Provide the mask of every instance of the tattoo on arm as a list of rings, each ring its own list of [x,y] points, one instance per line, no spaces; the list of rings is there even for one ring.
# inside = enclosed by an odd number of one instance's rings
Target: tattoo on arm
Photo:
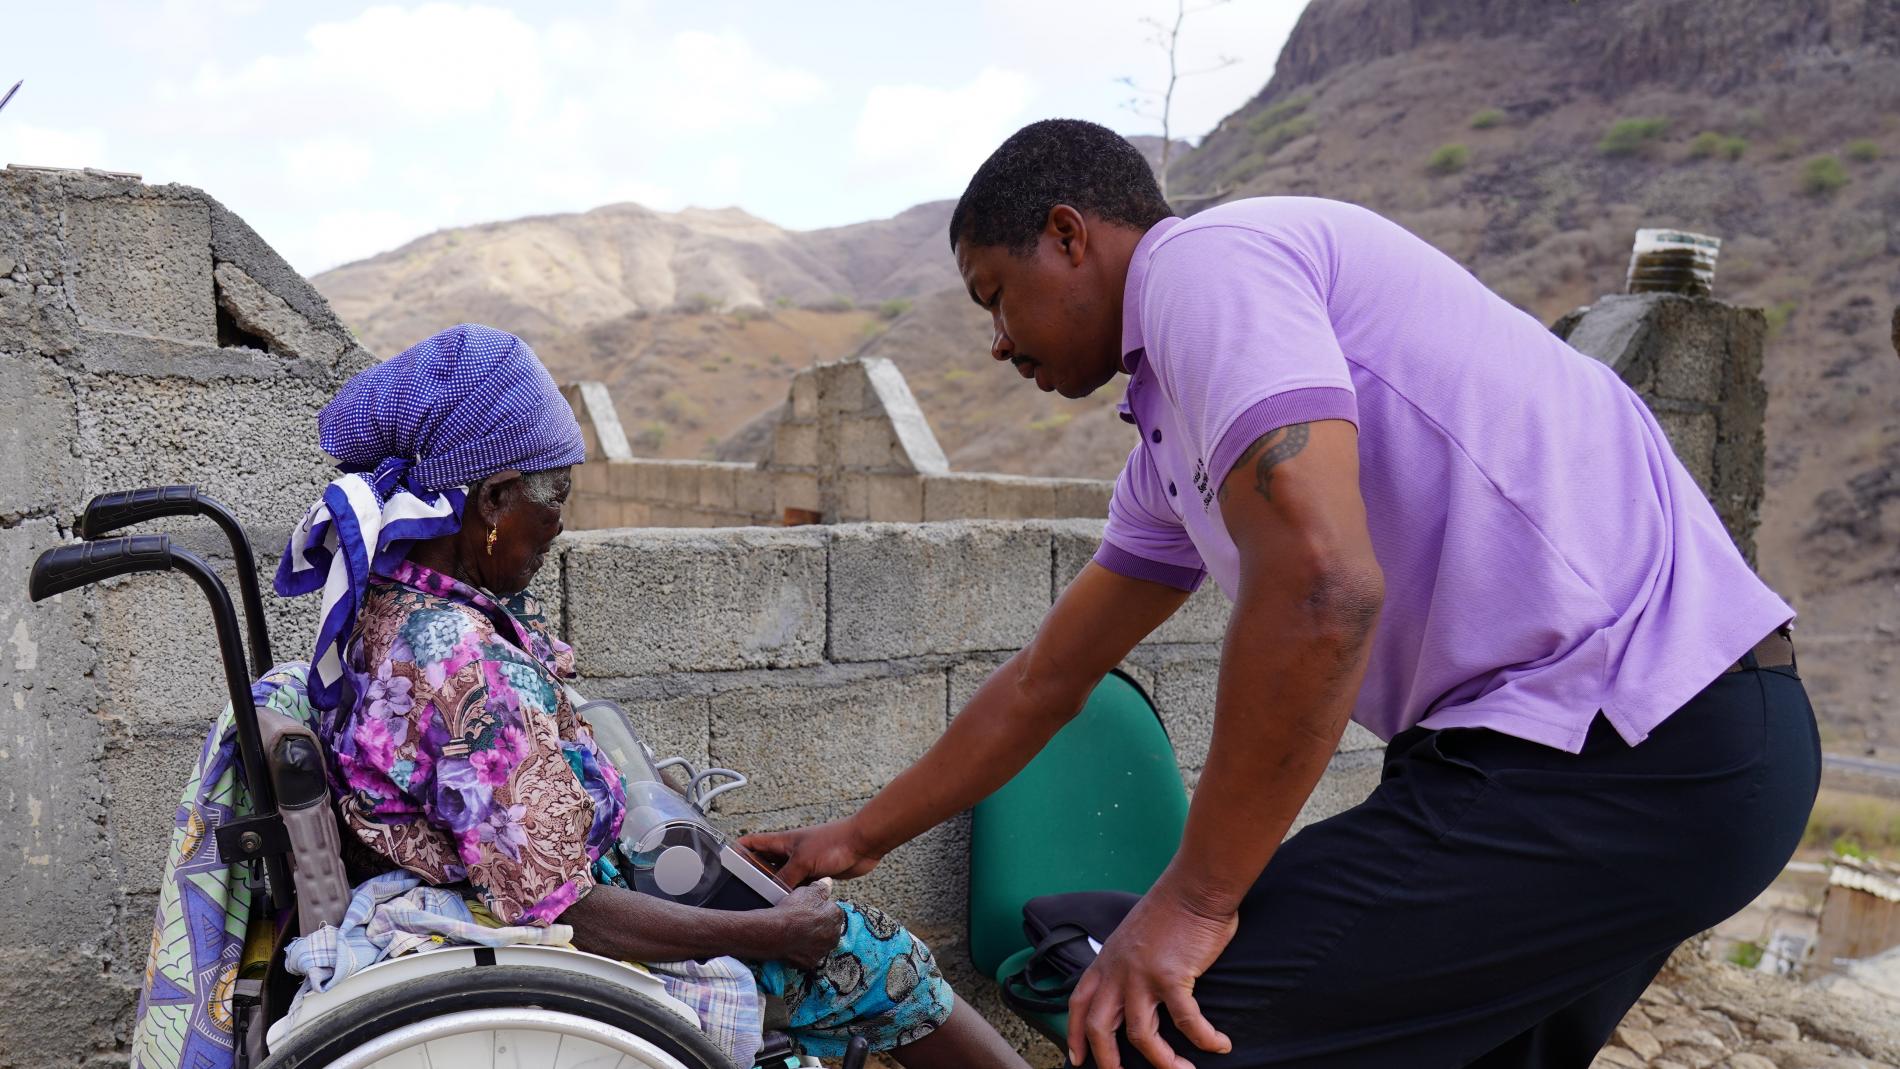
[[[1308,442],[1309,426],[1305,423],[1297,423],[1273,431],[1252,443],[1235,464],[1236,470],[1252,461],[1254,465],[1255,489],[1264,500],[1271,501],[1270,486],[1273,468],[1291,459],[1302,451]],[[1228,484],[1224,481],[1218,495],[1224,504],[1227,496]]]

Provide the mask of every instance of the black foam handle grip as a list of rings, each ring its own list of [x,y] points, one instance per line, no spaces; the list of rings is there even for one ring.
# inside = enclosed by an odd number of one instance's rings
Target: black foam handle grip
[[[76,533],[85,540],[99,539],[133,524],[165,516],[191,514],[199,512],[199,491],[195,485],[173,485],[99,494],[89,502],[76,525]]]
[[[164,535],[136,535],[58,547],[42,552],[30,570],[28,589],[30,599],[36,602],[64,592],[122,574],[168,569],[173,561],[169,536]]]

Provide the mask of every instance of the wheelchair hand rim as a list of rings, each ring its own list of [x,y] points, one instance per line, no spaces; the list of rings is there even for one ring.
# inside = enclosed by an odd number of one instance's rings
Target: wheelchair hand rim
[[[557,1049],[572,1039],[581,1040],[620,1055],[619,1069],[688,1069],[684,1064],[646,1040],[615,1027],[568,1013],[524,1007],[460,1011],[403,1026],[352,1049],[326,1064],[326,1069],[372,1069],[388,1059],[438,1043],[473,1037],[476,1033],[520,1032],[552,1034],[561,1038]],[[554,1069],[555,1062],[550,1060],[546,1069]]]

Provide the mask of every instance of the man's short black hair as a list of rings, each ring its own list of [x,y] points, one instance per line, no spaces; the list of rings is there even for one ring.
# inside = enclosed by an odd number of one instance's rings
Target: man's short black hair
[[[1113,223],[1144,230],[1172,214],[1145,156],[1128,141],[1106,127],[1080,120],[1052,119],[1029,124],[1006,140],[975,173],[952,214],[949,231],[952,249],[963,243],[1005,247],[1018,257],[1032,251],[1052,209],[1061,203]]]

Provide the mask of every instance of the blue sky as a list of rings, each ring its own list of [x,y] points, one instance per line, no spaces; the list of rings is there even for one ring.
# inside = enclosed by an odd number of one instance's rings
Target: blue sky
[[[885,217],[921,201],[955,196],[987,151],[1023,122],[1056,115],[1093,119],[1128,133],[1159,132],[1159,123],[1130,110],[1122,75],[1159,86],[1167,68],[1141,18],[1173,16],[1173,0],[971,0],[953,5],[842,2],[288,3],[253,0],[67,1],[9,5],[0,46],[0,93],[18,77],[27,84],[0,116],[0,162],[107,167],[200,186],[236,210],[306,274],[384,250],[440,227],[634,201],[658,208],[738,206],[781,225],[804,229]],[[1180,53],[1185,69],[1237,63],[1179,84],[1174,111],[1175,135],[1197,138],[1261,89],[1305,0],[1235,0],[1189,16]]]

